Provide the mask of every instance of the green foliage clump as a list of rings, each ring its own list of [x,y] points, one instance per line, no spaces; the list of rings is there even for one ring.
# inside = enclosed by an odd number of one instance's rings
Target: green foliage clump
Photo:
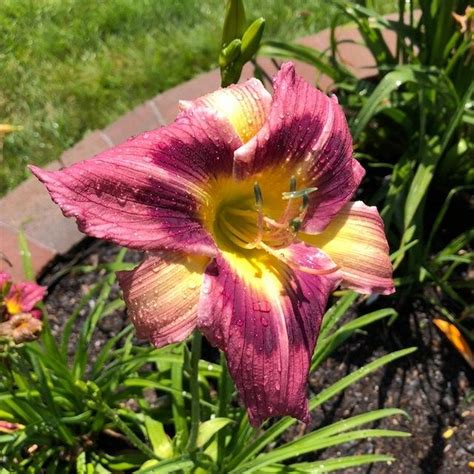
[[[458,325],[465,335],[472,340],[472,335],[459,321],[470,323],[466,318],[473,311],[466,298],[473,284],[461,275],[472,261],[471,243],[474,236],[469,220],[469,193],[474,187],[473,95],[474,89],[473,19],[467,19],[468,30],[462,31],[453,14],[473,16],[467,0],[424,0],[417,2],[398,2],[398,13],[388,18],[381,15],[378,2],[367,0],[361,2],[334,0],[340,15],[333,22],[330,48],[324,52],[297,44],[271,40],[263,42],[259,54],[276,58],[295,59],[308,63],[333,80],[339,101],[347,112],[354,140],[355,154],[369,170],[364,182],[366,194],[381,211],[392,250],[398,285],[397,301],[402,303],[410,300],[421,291],[437,311]],[[341,18],[351,21],[358,29],[364,43],[374,57],[378,72],[372,78],[358,79],[341,61],[338,52],[339,45],[335,29]],[[396,50],[391,50],[382,33],[385,29],[396,36]],[[426,294],[427,284],[440,290]],[[460,315],[457,322],[451,310]],[[451,211],[459,217],[449,219]]]
[[[236,392],[227,371],[225,360],[205,360],[201,354],[201,335],[196,332],[192,341],[157,349],[137,344],[133,337],[133,327],[129,325],[106,342],[97,354],[91,357],[93,337],[99,322],[123,308],[123,299],[112,299],[110,293],[115,280],[114,272],[131,268],[122,260],[126,251],[122,250],[114,263],[93,267],[75,267],[72,272],[101,272],[101,281],[90,289],[69,317],[59,338],[54,338],[48,323],[48,316],[43,305],[44,330],[38,341],[16,344],[11,341],[0,341],[0,419],[17,427],[0,434],[0,460],[7,472],[96,473],[125,472],[153,473],[178,472],[214,473],[283,472],[324,472],[376,462],[390,462],[394,458],[388,455],[375,454],[335,458],[311,462],[295,462],[293,458],[330,447],[370,437],[402,437],[410,435],[401,431],[367,428],[372,422],[406,413],[396,408],[379,409],[340,420],[287,442],[282,442],[282,436],[296,421],[286,417],[257,429],[251,427],[244,409],[238,405]],[[375,322],[397,314],[391,309],[377,310],[343,324],[340,320],[357,299],[356,293],[347,292],[326,312],[311,367],[315,371],[332,352],[354,334]],[[372,372],[415,350],[411,347],[383,356],[339,380],[309,400],[310,410],[314,410]],[[68,356],[68,344],[72,333],[79,334],[73,357]],[[81,324],[78,318],[85,311],[86,319]]]

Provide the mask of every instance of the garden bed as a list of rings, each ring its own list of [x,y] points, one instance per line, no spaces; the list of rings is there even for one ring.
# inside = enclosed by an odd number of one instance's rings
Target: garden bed
[[[418,300],[411,308],[399,316],[390,328],[383,322],[369,327],[368,332],[349,340],[330,357],[310,378],[311,391],[316,393],[370,361],[392,351],[411,346],[418,346],[418,351],[407,357],[399,359],[349,387],[342,395],[331,400],[312,413],[311,423],[306,426],[298,423],[285,436],[287,440],[324,425],[362,412],[385,407],[398,407],[408,412],[410,418],[387,418],[374,427],[405,430],[412,433],[412,438],[383,438],[350,443],[334,449],[305,456],[304,460],[323,459],[330,456],[376,453],[390,453],[397,459],[388,470],[392,473],[451,473],[470,472],[466,464],[474,458],[474,443],[471,436],[474,426],[474,411],[472,401],[472,372],[457,353],[453,351],[430,322],[434,315]],[[82,266],[93,266],[113,261],[118,251],[117,247],[87,238],[68,254],[52,263],[43,274],[40,282],[49,286],[49,293],[46,302],[54,335],[60,334],[68,317],[74,310],[82,296],[106,273],[96,270],[86,273],[76,270]],[[89,354],[90,361],[107,340],[127,324],[125,310],[119,310],[100,320]],[[351,472],[387,473],[387,465],[381,464]],[[142,256],[137,252],[128,252],[128,261],[138,262]],[[71,355],[74,351],[77,334],[73,334],[69,344]],[[111,300],[117,298],[119,291],[117,285],[110,296]]]

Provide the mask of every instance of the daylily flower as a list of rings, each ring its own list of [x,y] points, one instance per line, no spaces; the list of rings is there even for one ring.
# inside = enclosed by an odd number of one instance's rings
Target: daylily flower
[[[306,390],[308,368],[329,294],[340,284],[364,293],[376,292],[386,294],[393,292],[392,271],[381,218],[375,208],[351,200],[365,172],[352,156],[351,138],[344,114],[335,97],[328,97],[296,75],[292,64],[286,63],[275,77],[273,98],[256,79],[222,89],[191,102],[181,103],[182,111],[172,125],[139,135],[89,160],[52,173],[32,166],[33,173],[43,182],[65,215],[75,217],[81,230],[89,235],[148,252],[144,262],[133,271],[118,273],[130,316],[140,337],[145,337],[158,347],[184,340],[197,326],[215,346],[226,352],[229,369],[254,427],[270,416],[290,415],[305,421],[308,417]]]
[[[11,339],[17,344],[22,342],[35,340],[42,329],[42,322],[31,313],[20,313],[12,315],[8,320],[0,323],[0,337],[5,337]]]
[[[47,288],[32,282],[28,282],[12,283],[11,276],[5,272],[0,272],[0,293],[3,297],[3,301],[4,311],[7,317],[22,313],[30,313],[37,319],[41,318],[41,312],[33,307],[44,298]]]

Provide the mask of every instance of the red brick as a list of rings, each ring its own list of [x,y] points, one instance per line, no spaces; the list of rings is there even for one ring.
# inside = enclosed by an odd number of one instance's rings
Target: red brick
[[[200,74],[195,78],[180,85],[168,90],[157,96],[152,100],[160,112],[166,125],[170,123],[176,118],[178,112],[178,104],[179,100],[191,100],[213,91],[220,87],[220,74],[218,69],[206,73]]]
[[[107,137],[109,137],[114,145],[120,144],[128,138],[132,136],[158,127],[164,125],[164,120],[159,110],[153,101],[148,101],[143,104],[130,111],[108,126],[103,131]]]
[[[10,228],[15,229],[23,228],[27,237],[55,253],[62,253],[68,250],[83,238],[83,234],[79,232],[73,220],[67,219],[63,216],[58,206],[53,203],[44,186],[34,177],[33,177],[22,183],[5,197],[0,200],[0,222]],[[60,162],[55,162],[46,167],[52,171],[60,168]]]
[[[83,139],[78,142],[71,148],[67,150],[61,155],[60,162],[63,166],[69,166],[75,163],[89,158],[105,150],[113,145],[111,139],[100,130],[96,130],[87,134]]]
[[[0,271],[5,271],[11,274],[14,280],[20,280],[24,279],[22,260],[19,249],[18,232],[5,225],[0,223]],[[49,262],[55,256],[55,252],[31,240],[28,240],[28,246],[31,253],[31,259],[34,272],[37,276],[41,271]],[[10,266],[2,257],[8,259],[12,266]]]

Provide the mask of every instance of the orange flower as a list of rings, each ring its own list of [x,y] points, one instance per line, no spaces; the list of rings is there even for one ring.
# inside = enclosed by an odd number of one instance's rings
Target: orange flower
[[[434,319],[433,322],[438,328],[448,339],[463,357],[470,366],[470,367],[474,369],[474,354],[465,339],[457,328],[457,327],[450,323],[444,320],[440,319]]]

